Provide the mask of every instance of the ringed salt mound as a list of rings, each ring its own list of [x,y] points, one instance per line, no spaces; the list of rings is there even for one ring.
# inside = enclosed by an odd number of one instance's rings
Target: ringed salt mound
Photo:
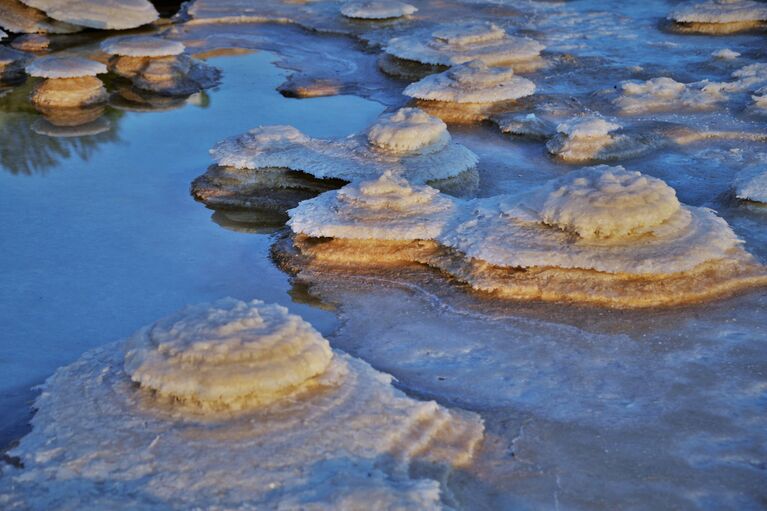
[[[767,203],[767,168],[758,166],[743,171],[738,175],[735,181],[734,186],[736,197],[742,200],[763,203]]]
[[[767,4],[750,0],[707,0],[702,2],[698,1],[687,2],[678,7],[668,15],[668,19],[674,23],[674,27],[680,31],[697,32],[712,34],[725,34],[762,27],[767,23]]]
[[[293,243],[302,255],[316,262],[334,265],[361,264],[383,265],[409,263],[420,259],[437,248],[433,241],[453,217],[455,210],[455,201],[433,188],[423,185],[412,185],[392,171],[387,171],[378,179],[349,184],[340,190],[327,192],[314,199],[303,202],[289,212],[290,218],[288,224],[294,234]]]
[[[434,258],[431,263],[477,289],[507,298],[590,303],[619,308],[666,306],[709,299],[749,287],[767,284],[767,270],[741,248],[741,242],[726,223],[711,210],[683,205],[677,200],[674,190],[660,180],[618,167],[599,166],[581,169],[554,180],[523,196],[504,196],[467,203],[464,218],[455,228],[445,230],[439,241],[454,251]]]
[[[80,31],[81,27],[57,21],[50,18],[42,11],[26,5],[19,0],[0,0],[0,27],[14,33],[72,33]]]
[[[98,62],[78,57],[43,57],[34,61],[26,68],[29,75],[35,77],[44,78],[42,82],[36,86],[31,95],[32,102],[39,110],[88,107],[106,102],[108,98],[103,83],[95,76],[107,72],[106,66]]]
[[[559,124],[557,128],[557,133],[545,144],[550,154],[569,162],[608,161],[638,156],[649,149],[649,144],[638,137],[624,134],[613,134],[612,132],[622,129],[621,125],[610,122],[598,116],[585,116],[575,118]]]
[[[448,181],[468,179],[478,160],[476,155],[464,146],[453,142],[444,122],[416,108],[403,108],[393,113],[382,115],[366,134],[355,135],[339,140],[325,140],[308,137],[292,126],[264,126],[253,129],[246,134],[219,142],[210,151],[217,164],[243,170],[243,180],[248,180],[252,170],[272,168],[285,168],[307,173],[317,178],[335,178],[350,181],[378,176],[391,167],[400,167],[406,179],[417,184],[429,183],[440,186]]]
[[[201,62],[194,60],[184,53],[185,47],[183,43],[150,36],[135,36],[110,39],[103,42],[101,46],[102,51],[111,55],[108,65],[110,71],[124,78],[130,79],[136,88],[157,94],[175,96],[186,96],[216,85],[219,78],[219,71]]]
[[[387,55],[401,61],[386,59],[381,61],[382,69],[393,74],[403,74],[398,71],[398,67],[411,65],[417,63],[433,66],[451,66],[475,60],[479,60],[490,66],[513,66],[517,72],[529,72],[540,68],[544,63],[539,53],[546,47],[534,40],[526,37],[511,36],[504,29],[493,23],[472,21],[468,22],[443,25],[429,31],[420,30],[412,34],[393,38],[387,44],[384,49]]]
[[[134,28],[151,23],[159,18],[159,14],[149,0],[21,0],[24,4],[43,11],[51,18],[79,26],[98,29],[121,30]]]
[[[473,122],[485,119],[494,112],[500,111],[509,106],[519,99],[534,94],[536,87],[532,81],[515,75],[512,67],[492,68],[480,60],[473,60],[466,63],[455,66],[441,73],[430,75],[408,86],[403,94],[416,99],[416,106],[440,118],[446,122]]]
[[[194,306],[143,329],[126,341],[95,349],[50,378],[37,402],[32,431],[14,450],[24,468],[9,469],[0,480],[0,499],[5,509],[286,509],[440,509],[440,479],[453,467],[469,463],[484,431],[481,419],[474,414],[448,410],[435,403],[412,400],[391,385],[391,377],[372,369],[367,363],[331,349],[327,341],[307,323],[281,306],[225,299],[208,306]],[[428,479],[411,479],[408,470],[418,468]]]
[[[409,4],[396,0],[367,0],[365,1],[351,1],[345,4],[341,8],[341,13],[345,16],[353,19],[376,20],[392,19],[411,15],[419,9]]]

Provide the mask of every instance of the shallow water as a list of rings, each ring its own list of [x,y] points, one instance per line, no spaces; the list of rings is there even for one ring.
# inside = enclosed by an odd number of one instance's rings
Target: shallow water
[[[479,412],[486,421],[487,437],[475,464],[452,477],[448,486],[465,509],[763,509],[767,494],[767,291],[758,290],[708,304],[664,310],[614,311],[585,307],[499,302],[475,294],[428,269],[410,268],[395,271],[319,276],[308,282],[292,282],[269,260],[270,235],[231,231],[187,195],[189,183],[211,163],[206,150],[215,142],[261,124],[291,124],[312,136],[335,137],[360,131],[387,106],[402,106],[401,84],[376,70],[374,45],[385,36],[366,27],[326,15],[295,20],[310,28],[361,35],[372,47],[347,37],[316,34],[290,25],[202,25],[175,27],[171,34],[203,49],[234,47],[274,51],[280,58],[268,53],[210,59],[224,70],[224,84],[208,93],[210,104],[160,113],[110,113],[112,132],[62,142],[26,132],[33,113],[4,114],[5,128],[0,186],[7,192],[0,206],[3,238],[0,323],[5,327],[0,346],[0,447],[23,434],[33,393],[27,389],[89,348],[119,338],[183,305],[230,295],[283,303],[313,323],[338,347],[397,377],[399,387],[414,395]],[[588,110],[616,115],[601,92],[623,80],[671,76],[680,81],[727,80],[732,71],[767,57],[764,33],[714,37],[671,34],[662,28],[662,19],[675,2],[654,0],[607,10],[601,2],[516,2],[508,23],[545,42],[555,66],[532,74],[543,100],[519,107],[563,114]],[[714,208],[744,240],[746,249],[767,264],[767,208],[735,201],[729,192],[734,175],[746,165],[767,161],[766,143],[710,140],[682,146],[670,145],[619,163],[669,182],[684,203]],[[489,124],[451,128],[454,138],[480,155],[480,197],[523,191],[578,167],[551,159],[541,142],[508,137]],[[747,97],[739,96],[710,112],[673,112],[619,117],[629,132],[649,122],[759,132],[767,131],[767,117],[750,112]],[[304,79],[334,77],[351,96],[295,100],[282,97],[274,90],[294,71]],[[505,9],[503,1],[453,7],[445,16],[463,14],[492,19]],[[710,53],[726,47],[743,54],[734,61],[714,60]],[[274,18],[293,11],[289,4],[274,3]],[[316,2],[320,13],[329,13],[328,2]],[[395,24],[381,32],[388,35],[402,29]]]
[[[167,113],[109,112],[112,128],[107,134],[62,139],[36,135],[29,127],[39,116],[32,113],[3,113],[0,167],[2,246],[0,253],[0,325],[0,446],[5,446],[24,432],[34,394],[29,389],[90,348],[129,335],[139,327],[191,303],[205,302],[226,296],[283,303],[325,332],[331,332],[335,320],[331,313],[291,302],[287,276],[275,268],[268,256],[271,236],[230,231],[211,221],[211,213],[189,195],[189,183],[210,164],[208,150],[216,141],[261,124],[290,123],[311,134],[342,136],[361,130],[383,110],[379,104],[353,97],[320,98],[303,101],[284,98],[274,90],[286,74],[274,66],[275,55],[263,52],[250,55],[210,59],[226,73],[222,86],[208,92],[209,104],[203,108],[191,105]],[[327,124],[327,110],[333,110],[336,123]]]

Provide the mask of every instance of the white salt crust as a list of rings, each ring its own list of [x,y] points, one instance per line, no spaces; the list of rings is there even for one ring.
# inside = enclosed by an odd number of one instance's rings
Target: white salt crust
[[[79,26],[100,29],[111,29],[120,30],[134,28],[151,23],[159,18],[159,14],[151,3],[147,0],[21,0],[27,5],[39,9],[52,18]]]
[[[191,307],[140,331],[128,340],[125,358],[125,372],[141,386],[182,401],[187,400],[204,405],[238,408],[252,403],[263,404],[272,402],[326,371],[332,358],[330,346],[313,327],[281,306],[264,304],[256,301],[248,303],[227,299],[210,306]]]
[[[51,57],[38,58],[26,67],[27,73],[31,76],[51,79],[88,77],[106,73],[107,69],[105,65],[99,62],[79,57]]]
[[[439,242],[468,256],[497,266],[518,268],[545,267],[594,270],[611,273],[646,274],[667,274],[687,271],[705,262],[728,257],[728,252],[742,243],[725,222],[709,209],[691,207],[680,204],[673,193],[662,181],[617,167],[598,166],[582,169],[550,182],[523,196],[502,196],[468,202],[463,206],[464,218],[438,238]]]
[[[750,0],[707,0],[705,1],[695,1],[687,2],[679,6],[668,15],[668,19],[682,23],[727,23],[751,21],[762,21],[767,20],[767,4]]]
[[[66,23],[59,22],[50,18],[44,13],[26,5],[19,0],[0,0],[0,27],[10,32],[21,34],[46,33],[60,33],[65,34],[78,32],[82,28]]]
[[[387,19],[396,18],[413,14],[418,10],[415,6],[396,0],[369,0],[367,1],[351,1],[343,5],[340,10],[343,15],[350,18],[359,19]]]
[[[501,101],[513,100],[532,95],[536,89],[535,84],[526,78],[515,76],[512,68],[491,68],[480,60],[474,60],[466,63],[457,65],[444,72],[427,76],[419,81],[409,85],[404,91],[404,95],[418,99],[462,103],[489,103]]]
[[[440,484],[435,480],[410,478],[409,470],[413,463],[424,463],[440,479],[453,467],[468,464],[482,435],[482,422],[475,414],[448,410],[435,403],[412,400],[391,385],[392,378],[371,368],[367,363],[336,351],[324,373],[315,379],[315,386],[270,404],[236,412],[187,409],[178,401],[158,399],[150,390],[137,387],[123,368],[123,349],[133,349],[121,342],[91,350],[71,365],[58,370],[46,383],[37,401],[32,430],[11,453],[20,458],[24,468],[6,470],[0,480],[0,502],[4,509],[114,509],[118,510],[215,509],[441,509]],[[189,355],[200,367],[225,372],[233,347],[239,354],[234,369],[249,361],[257,366],[261,359],[224,339],[204,340],[205,332],[229,336],[226,319],[213,317],[213,326],[206,326],[204,308],[195,307],[186,320],[180,315],[170,330],[164,321],[161,330],[175,337],[199,338],[197,342],[156,349],[182,349],[175,356]],[[264,308],[263,303],[227,299],[213,304],[213,310]],[[232,331],[244,333],[243,327],[244,316],[233,314]],[[277,347],[271,359],[293,354]],[[222,356],[216,352],[220,342],[227,348]]]
[[[486,22],[466,22],[444,25],[432,31],[418,31],[413,34],[392,38],[384,48],[385,52],[398,58],[420,62],[425,64],[450,66],[474,60],[480,60],[488,65],[509,64],[531,60],[538,57],[545,46],[536,41],[526,37],[509,36],[504,29],[492,23]]]
[[[587,115],[574,118],[561,123],[557,127],[557,134],[546,143],[547,150],[552,154],[566,161],[575,162],[583,162],[593,160],[611,160],[638,155],[647,149],[648,145],[637,138],[618,134],[612,134],[613,131],[621,129],[621,125],[609,121],[597,115]]]
[[[610,122],[603,118],[596,116],[584,116],[574,118],[561,123],[557,127],[557,132],[567,135],[574,138],[595,138],[607,136],[610,132],[623,128],[618,124]]]
[[[767,110],[767,87],[763,87],[755,91],[751,97],[754,102],[754,105],[758,108],[763,110]]]
[[[219,142],[210,151],[218,165],[247,169],[277,167],[306,172],[318,178],[338,178],[350,181],[380,177],[386,170],[397,168],[407,180],[415,184],[422,184],[429,181],[454,177],[474,167],[479,158],[466,147],[453,142],[443,122],[416,109],[401,109],[393,114],[385,114],[371,127],[366,135],[356,135],[337,140],[327,140],[310,138],[291,126],[262,126],[242,135]]]
[[[181,54],[186,50],[184,44],[178,41],[172,41],[158,37],[144,36],[135,36],[131,37],[122,37],[107,39],[101,43],[101,50],[107,54],[134,57],[156,57],[173,56]]]
[[[726,48],[720,50],[714,51],[711,55],[716,58],[724,60],[733,60],[739,57],[741,54],[732,50]]]
[[[767,203],[767,167],[763,166],[756,166],[740,172],[735,180],[734,185],[735,193],[738,198],[756,202]]]
[[[393,172],[387,172],[378,179],[350,184],[337,191],[326,192],[313,199],[301,202],[299,206],[289,212],[290,218],[288,224],[294,232],[313,237],[327,237],[347,239],[392,240],[406,241],[415,240],[428,240],[436,238],[453,216],[456,208],[453,200],[428,186],[412,185]]]

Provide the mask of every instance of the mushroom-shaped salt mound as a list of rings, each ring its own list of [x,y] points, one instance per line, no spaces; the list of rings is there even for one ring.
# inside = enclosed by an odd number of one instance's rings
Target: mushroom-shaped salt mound
[[[544,63],[539,53],[546,47],[536,41],[526,37],[511,36],[502,28],[491,22],[469,22],[445,25],[429,31],[418,31],[413,34],[392,38],[384,48],[387,55],[400,60],[384,59],[380,62],[382,69],[393,74],[409,74],[405,71],[401,73],[398,68],[411,66],[417,63],[433,66],[451,66],[468,62],[472,60],[479,60],[488,65],[513,65],[517,72],[527,72],[540,68]]]
[[[431,241],[440,234],[455,212],[455,200],[439,193],[436,189],[422,185],[412,185],[392,171],[387,171],[378,179],[350,184],[339,190],[325,193],[312,200],[305,201],[289,212],[291,218],[289,224],[294,234],[293,244],[302,254],[315,262],[334,264],[368,264],[377,265],[411,263],[436,249],[436,244]]]
[[[701,2],[696,0],[682,4],[669,14],[668,18],[677,30],[689,32],[697,32],[713,34],[725,34],[762,27],[767,23],[767,7],[764,3],[750,0],[706,0]]]
[[[739,173],[734,183],[735,194],[738,199],[749,201],[763,203],[767,203],[767,169],[763,166],[754,166]]]
[[[549,140],[546,145],[547,149],[551,154],[568,162],[605,161],[627,158],[637,156],[649,149],[649,143],[639,137],[625,134],[612,134],[615,130],[620,130],[623,126],[608,121],[598,116],[582,116],[562,123],[557,126],[558,133]]]
[[[26,67],[27,73],[31,76],[45,79],[33,89],[31,97],[32,102],[39,110],[86,107],[106,102],[108,98],[103,84],[95,75],[106,73],[106,66],[98,62],[78,57],[44,57],[36,60]]]
[[[50,378],[37,402],[32,432],[23,439],[11,454],[20,458],[23,468],[5,470],[0,481],[0,494],[5,508],[14,509],[190,509],[380,509],[439,508],[440,482],[451,468],[469,463],[482,436],[483,424],[476,415],[409,398],[391,385],[391,378],[358,359],[331,350],[327,342],[307,323],[280,306],[226,299],[207,306],[194,306],[145,328],[128,341],[97,348]],[[415,469],[429,479],[412,480],[408,471]]]
[[[355,135],[339,140],[327,140],[310,138],[291,126],[268,126],[256,128],[243,135],[222,141],[214,146],[211,153],[217,164],[246,170],[242,175],[242,181],[251,180],[252,170],[282,168],[305,172],[317,178],[335,178],[350,181],[380,176],[386,170],[393,167],[401,168],[406,179],[417,184],[429,183],[441,188],[474,179],[474,168],[477,162],[477,156],[465,147],[453,142],[445,124],[440,120],[418,109],[404,108],[393,113],[382,115],[366,134]]]
[[[453,251],[434,258],[431,263],[477,289],[514,299],[581,302],[621,308],[663,306],[692,302],[727,294],[748,287],[767,284],[767,270],[741,248],[741,242],[725,222],[708,209],[685,206],[678,201],[674,191],[660,180],[618,167],[601,166],[581,169],[544,185],[532,193],[481,200],[466,204],[466,218],[453,229],[446,229],[438,241]]]
[[[418,9],[412,5],[396,0],[366,0],[362,1],[352,1],[348,2],[341,7],[341,13],[348,18],[368,20],[380,20],[397,18],[410,15],[416,12]]]
[[[416,106],[448,122],[473,122],[485,119],[490,115],[510,106],[515,100],[532,95],[535,91],[535,84],[526,78],[515,76],[512,68],[491,68],[480,60],[474,60],[469,62],[455,66],[444,72],[428,76],[408,86],[404,91],[405,95],[416,99]]]
[[[50,18],[39,10],[26,5],[19,0],[0,0],[0,27],[14,33],[73,33],[82,29],[80,27],[56,21]]]
[[[219,70],[193,59],[184,53],[185,49],[183,43],[150,36],[134,36],[117,38],[104,41],[101,46],[102,51],[112,55],[109,61],[109,70],[118,75],[131,80],[134,87],[157,94],[175,96],[186,96],[217,84],[220,76]]]
[[[99,29],[121,30],[134,28],[154,22],[160,15],[149,0],[22,0],[24,4],[40,10],[44,12],[53,19],[84,27]]]

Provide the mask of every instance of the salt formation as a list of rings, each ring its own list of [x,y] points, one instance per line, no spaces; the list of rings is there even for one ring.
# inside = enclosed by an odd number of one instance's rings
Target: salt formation
[[[741,172],[737,177],[734,183],[735,194],[737,198],[754,202],[767,203],[767,169],[763,166],[756,166]]]
[[[754,102],[754,105],[759,109],[767,111],[767,87],[762,87],[754,92],[754,93],[751,97]]]
[[[520,114],[516,113],[514,114],[498,116],[495,120],[502,132],[523,137],[528,137],[536,139],[545,139],[554,136],[556,132],[555,125],[547,120],[540,117],[533,113],[524,113]]]
[[[32,58],[27,54],[5,46],[0,46],[0,85],[14,85],[23,82],[26,78],[26,66]]]
[[[134,28],[151,23],[158,19],[159,15],[152,3],[147,0],[22,0],[24,4],[42,11],[53,19],[84,27],[99,29],[121,30]]]
[[[440,509],[440,484],[434,479],[412,479],[408,471],[416,466],[423,477],[443,478],[451,467],[468,464],[483,433],[482,422],[475,414],[444,409],[436,403],[413,400],[391,386],[391,378],[360,360],[332,350],[326,340],[307,323],[280,306],[226,299],[207,306],[194,306],[143,329],[127,341],[95,349],[50,378],[37,402],[32,432],[10,453],[20,458],[23,468],[9,470],[0,481],[0,501],[6,509],[100,508],[109,509],[295,509]]]
[[[478,161],[476,155],[465,147],[453,142],[445,124],[440,120],[414,108],[403,108],[393,113],[382,115],[366,135],[356,135],[338,140],[323,140],[308,137],[292,126],[263,126],[251,130],[246,134],[219,142],[210,152],[218,165],[250,170],[269,168],[284,168],[305,172],[317,178],[336,178],[348,181],[379,176],[391,167],[402,168],[404,178],[417,184],[456,178],[473,169]],[[243,179],[247,179],[251,172],[243,172]]]
[[[380,178],[351,184],[339,190],[325,193],[314,199],[302,202],[298,207],[289,212],[291,218],[288,223],[295,234],[294,242],[303,255],[311,257],[315,262],[343,264],[371,263],[375,265],[412,262],[422,256],[417,254],[434,250],[436,245],[428,242],[438,236],[455,212],[454,201],[428,186],[412,185],[392,171],[387,171]]]
[[[598,116],[584,116],[565,121],[557,126],[557,134],[548,141],[546,145],[548,151],[562,160],[570,162],[580,162],[600,160],[605,161],[631,157],[639,155],[648,149],[648,144],[636,137],[623,134],[612,134],[615,130],[620,130],[623,126],[608,121]]]
[[[726,48],[724,49],[718,50],[712,53],[711,55],[716,58],[726,60],[733,60],[739,57],[741,54],[732,50]]]
[[[388,55],[404,61],[436,66],[451,66],[475,60],[479,60],[490,66],[503,65],[512,66],[519,72],[532,71],[542,66],[540,53],[545,47],[536,41],[526,37],[511,36],[503,29],[492,22],[469,22],[443,25],[429,31],[418,31],[413,34],[392,38],[383,49]],[[384,71],[393,70],[382,64]]]
[[[710,0],[700,1],[696,0],[684,3],[671,12],[667,18],[674,23],[676,28],[683,31],[698,32],[714,34],[724,34],[761,27],[767,20],[767,7],[764,3],[751,0]]]
[[[0,30],[0,41],[4,40],[7,36],[7,35],[1,28]]]
[[[26,68],[29,75],[45,79],[32,92],[31,99],[37,108],[42,109],[75,108],[86,107],[106,102],[107,94],[102,82],[95,75],[106,73],[106,66],[98,62],[78,57],[44,57],[34,61]]]
[[[411,15],[419,9],[409,4],[396,0],[365,0],[363,1],[351,1],[345,4],[341,8],[341,12],[344,16],[354,19],[377,20],[397,18]]]
[[[508,298],[585,302],[615,307],[640,307],[669,305],[706,299],[747,287],[767,284],[767,271],[740,247],[741,242],[725,222],[709,209],[691,207],[679,203],[673,190],[660,180],[618,167],[599,166],[572,172],[522,196],[497,197],[466,204],[466,219],[444,232],[439,241],[455,253],[433,258],[430,262],[477,289]]]
[[[47,35],[41,34],[25,34],[15,38],[12,43],[13,47],[21,51],[42,53],[48,51],[51,41]]]
[[[624,81],[619,84],[619,90],[620,94],[614,101],[624,114],[636,114],[657,111],[680,109],[704,109],[709,108],[722,99],[720,95],[711,89],[706,90],[704,81],[698,84],[686,84],[678,82],[668,77],[658,77],[643,82],[631,81]]]
[[[185,47],[181,42],[166,40],[158,37],[135,36],[117,38],[104,41],[101,46],[102,51],[111,55],[109,62],[109,70],[120,76],[131,80],[136,88],[163,95],[186,96],[215,85],[219,78],[219,73],[216,69],[194,60],[184,53]]]
[[[473,122],[484,119],[495,110],[503,109],[520,98],[532,95],[535,91],[535,85],[532,81],[515,75],[512,67],[500,68],[490,68],[480,60],[474,60],[466,63],[457,65],[441,73],[430,75],[408,86],[404,91],[404,95],[415,98],[418,107],[448,122]]]
[[[44,13],[37,9],[27,6],[19,0],[0,0],[0,27],[15,33],[71,33],[79,31],[80,27],[57,21],[50,18]]]

